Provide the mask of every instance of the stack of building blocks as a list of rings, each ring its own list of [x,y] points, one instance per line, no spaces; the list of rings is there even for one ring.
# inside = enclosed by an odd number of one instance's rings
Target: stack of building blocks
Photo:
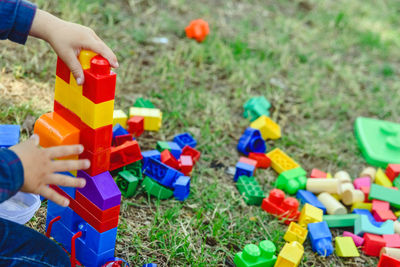
[[[73,175],[86,179],[86,184],[84,188],[68,190],[52,185],[52,188],[69,199],[70,203],[69,207],[61,207],[48,200],[47,219],[47,229],[51,220],[60,215],[61,219],[53,224],[50,234],[67,250],[71,251],[71,239],[76,233],[81,232],[81,236],[75,240],[76,258],[86,266],[99,266],[114,256],[121,197],[121,193],[109,171],[115,163],[124,164],[140,161],[142,157],[137,142],[132,140],[130,146],[119,146],[117,153],[112,147],[113,114],[116,79],[116,74],[111,71],[109,62],[93,52],[82,50],[79,59],[84,70],[85,82],[83,86],[78,86],[69,69],[62,60],[58,59],[57,64],[54,108],[54,112],[42,115],[37,121],[33,131],[40,136],[40,145],[44,147],[61,145],[82,144],[86,150],[78,157],[91,160],[91,167],[87,170],[81,170]],[[113,159],[114,154],[118,154],[118,160]]]

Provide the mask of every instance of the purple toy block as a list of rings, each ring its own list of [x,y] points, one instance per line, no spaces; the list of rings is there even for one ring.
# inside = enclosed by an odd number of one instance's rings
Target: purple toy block
[[[361,247],[363,245],[364,241],[364,239],[363,238],[352,233],[347,231],[344,231],[343,234],[344,237],[350,237],[352,238],[354,242],[357,247]]]
[[[355,189],[361,189],[361,187],[370,187],[371,185],[371,181],[370,177],[363,177],[359,178],[356,178],[353,182],[353,186],[354,184]]]
[[[86,187],[78,189],[83,195],[97,206],[102,210],[105,210],[111,208],[120,204],[121,200],[121,193],[119,189],[114,180],[108,171],[104,172],[93,177],[83,171],[78,171],[77,176],[86,179]]]

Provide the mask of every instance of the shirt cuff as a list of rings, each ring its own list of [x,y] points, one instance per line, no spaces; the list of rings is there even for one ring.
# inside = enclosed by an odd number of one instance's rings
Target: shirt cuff
[[[20,1],[16,15],[15,22],[13,27],[8,37],[9,40],[16,42],[20,44],[25,44],[31,28],[32,24],[36,11],[36,6],[28,1],[23,0],[21,1]]]
[[[9,180],[1,182],[5,182],[7,188],[2,188],[3,190],[8,191],[8,197],[10,197],[17,193],[23,185],[24,181],[24,171],[22,163],[16,153],[9,149],[2,148],[0,151],[2,155],[2,163],[7,165],[9,168],[5,168],[6,172],[1,174],[0,175]]]

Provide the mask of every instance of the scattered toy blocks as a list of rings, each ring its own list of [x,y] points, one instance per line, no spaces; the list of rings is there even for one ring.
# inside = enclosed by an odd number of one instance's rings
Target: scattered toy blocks
[[[335,248],[336,254],[340,257],[359,257],[360,255],[354,242],[352,238],[350,237],[336,237],[335,240]]]
[[[190,134],[186,132],[187,133],[183,133],[176,135],[175,136],[173,139],[174,142],[178,144],[181,148],[183,148],[187,145],[193,148],[195,148],[197,144],[197,142]]]
[[[323,219],[323,212],[322,210],[307,203],[303,206],[299,218],[299,222],[300,226],[305,227],[307,227],[308,224],[311,223],[321,222]]]
[[[384,239],[386,244],[385,247],[394,248],[400,248],[400,235],[396,233],[395,234],[387,235],[382,235],[383,240]]]
[[[111,171],[140,160],[142,159],[142,157],[139,145],[136,140],[131,140],[133,141],[127,141],[121,145],[116,147],[112,147],[111,150],[110,161],[110,165],[109,170]]]
[[[239,158],[239,162],[241,162],[246,164],[253,165],[256,169],[257,167],[257,161],[254,160],[246,157],[241,157]]]
[[[129,111],[129,115],[130,117],[137,116],[144,117],[144,130],[151,131],[157,131],[161,128],[162,120],[162,113],[159,109],[149,108],[143,108],[131,107]]]
[[[385,210],[377,210],[373,212],[373,215],[376,221],[379,222],[384,222],[388,220],[393,220],[393,221],[397,219],[397,218],[393,212],[389,209]]]
[[[382,222],[377,222],[370,211],[365,209],[354,209],[352,212],[356,214],[362,215],[366,215],[371,223],[375,226],[380,227],[382,224]]]
[[[173,194],[176,200],[183,201],[187,199],[190,193],[190,178],[186,176],[181,176],[176,179],[172,186],[174,189]]]
[[[127,123],[128,117],[126,113],[122,110],[114,110],[113,113],[113,124],[111,125],[115,126],[117,123],[120,124],[123,128],[127,128]]]
[[[292,221],[297,221],[299,217],[299,210],[298,212],[299,203],[296,198],[289,197],[285,198],[285,194],[282,190],[278,189],[274,189],[270,191],[270,192],[268,197],[263,199],[262,203],[261,208],[272,215],[276,216],[287,224],[288,224]]]
[[[279,174],[285,171],[300,167],[299,164],[289,157],[288,155],[278,148],[276,148],[273,150],[266,154],[271,160],[271,165],[274,170]]]
[[[145,177],[142,184],[145,190],[148,194],[157,198],[158,199],[162,200],[170,198],[173,194],[174,192],[171,190],[167,188],[162,186],[152,179],[148,177]]]
[[[372,184],[370,190],[369,195],[369,199],[376,199],[389,202],[392,206],[396,208],[400,208],[400,191],[390,188],[375,184]]]
[[[236,165],[236,169],[234,177],[234,181],[236,182],[240,176],[246,176],[250,177],[254,175],[255,167],[255,166],[240,162],[239,161]]]
[[[183,174],[188,176],[191,174],[193,167],[193,161],[191,157],[190,156],[182,155],[181,156],[179,160],[178,159],[179,168]]]
[[[20,126],[18,125],[0,125],[0,148],[3,147],[7,148],[15,145],[19,143],[20,133]]]
[[[257,129],[260,131],[261,135],[264,140],[273,139],[279,139],[281,136],[281,127],[270,118],[264,115],[261,115],[261,116],[251,123],[250,126],[252,128]]]
[[[380,257],[380,259],[378,263],[377,267],[399,267],[400,265],[400,260],[393,257],[388,256],[388,255],[383,253]]]
[[[210,30],[209,27],[208,23],[204,20],[200,19],[196,19],[196,20],[191,21],[189,25],[185,28],[186,36],[189,38],[194,39],[198,42],[203,42],[209,33]]]
[[[353,241],[357,247],[361,247],[363,245],[364,241],[364,239],[363,238],[352,233],[347,231],[344,231],[343,234],[344,237],[350,237],[354,240]]]
[[[386,176],[393,182],[394,179],[400,175],[400,164],[388,164],[388,165],[385,172]]]
[[[248,127],[240,138],[237,147],[238,151],[246,155],[248,155],[250,152],[265,153],[267,148],[265,142],[262,138],[259,130],[254,128]]]
[[[392,187],[393,185],[391,181],[386,175],[381,168],[378,168],[378,169],[375,176],[375,184],[376,184],[387,187]]]
[[[127,120],[128,130],[130,133],[137,137],[139,137],[144,131],[144,117],[140,116],[133,116]]]
[[[353,182],[354,188],[357,189],[361,189],[363,187],[370,187],[371,185],[371,178],[369,177],[359,177],[361,178],[356,178]]]
[[[178,177],[182,176],[184,175],[180,172],[166,165],[161,162],[156,160],[153,158],[149,158],[145,163],[143,167],[143,173],[156,181],[161,184],[167,187],[172,187],[172,185]]]
[[[161,154],[161,162],[175,169],[179,169],[179,163],[177,159],[172,155],[170,151],[166,149],[167,150],[162,151]],[[189,156],[185,156],[185,157],[189,157],[191,161],[191,158]]]
[[[347,213],[347,209],[335,198],[330,194],[328,193],[320,193],[317,198],[326,208],[327,212],[327,214],[334,215],[346,214]],[[310,180],[314,180],[316,179],[312,179]]]
[[[250,152],[249,154],[249,158],[257,161],[257,163],[256,167],[259,168],[269,168],[271,165],[271,161],[264,153],[260,153]]]
[[[292,169],[282,172],[281,172],[276,181],[275,186],[275,187],[284,191],[289,194],[295,194],[298,190],[305,189],[307,180],[306,175],[307,174],[305,170],[300,167]]]
[[[119,172],[116,181],[116,183],[121,192],[123,196],[128,198],[133,196],[136,191],[139,182],[139,178],[135,176],[130,172],[126,170]]]
[[[270,116],[269,111],[269,109],[271,105],[268,101],[264,96],[259,96],[261,97],[254,97],[250,99],[244,104],[243,109],[244,107],[244,112],[243,116],[246,118],[250,119],[250,121],[253,121],[260,117],[261,115]]]
[[[123,127],[119,124],[115,124],[117,125],[113,126],[112,131],[113,139],[117,136],[129,134],[129,132]]]
[[[327,222],[328,226],[328,227],[332,228],[341,227],[353,227],[355,223],[355,220],[361,215],[357,214],[346,214],[342,215],[324,215],[323,217],[323,221]]]
[[[296,196],[296,198],[300,200],[300,202],[304,204],[307,203],[322,210],[325,215],[326,213],[326,209],[325,207],[312,192],[304,190],[298,190]]]
[[[201,155],[200,151],[197,150],[187,145],[182,149],[182,151],[181,155],[187,155],[191,156],[194,164],[199,160]]]
[[[235,255],[234,262],[237,267],[273,267],[277,259],[275,255],[276,248],[273,242],[266,240],[260,242],[258,246],[253,244],[249,244],[245,246],[242,252],[239,252]]]
[[[298,224],[294,222],[291,222],[283,238],[284,238],[285,241],[289,242],[296,241],[300,243],[301,244],[303,244],[307,237],[308,231],[307,229],[302,227]]]
[[[133,106],[136,107],[151,108],[155,108],[155,107],[151,101],[146,99],[144,99],[140,97],[141,98],[137,98]]]
[[[253,176],[250,177],[246,176],[240,176],[237,181],[236,185],[238,189],[238,190],[243,197],[246,204],[251,205],[261,205],[263,198],[265,197],[264,192],[259,184]]]
[[[323,222],[311,223],[308,224],[309,237],[311,242],[312,250],[322,256],[328,256],[333,253],[332,239],[332,235],[326,222],[324,220]]]
[[[299,265],[302,257],[304,253],[304,247],[299,242],[295,241],[288,243],[284,245],[277,258],[276,262],[275,267],[295,267]]]
[[[380,235],[387,234],[394,234],[394,222],[389,220],[385,222],[379,227],[378,227],[372,224],[366,215],[360,215],[355,221],[354,229],[354,233],[357,235],[363,235],[364,233],[368,233]]]
[[[306,190],[310,191],[314,193],[324,193],[324,192],[328,193],[335,194],[339,193],[339,186],[340,184],[338,179],[334,179],[332,178],[328,179],[322,178],[315,178],[311,179],[307,179],[306,188]]]
[[[385,247],[385,240],[381,236],[373,234],[367,233],[365,233],[363,237],[364,239],[364,245],[362,250],[366,255],[378,257],[382,248]]]
[[[178,144],[174,142],[168,142],[169,150],[173,156],[177,159],[179,159],[182,153],[182,150]]]

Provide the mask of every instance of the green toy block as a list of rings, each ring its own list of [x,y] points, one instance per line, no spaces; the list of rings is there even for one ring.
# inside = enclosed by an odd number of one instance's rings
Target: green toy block
[[[249,244],[245,246],[242,252],[239,252],[235,255],[234,262],[237,267],[273,267],[277,259],[275,255],[276,249],[274,243],[268,240],[264,240],[259,243],[259,246],[253,244]]]
[[[393,180],[393,186],[394,186],[399,189],[400,189],[400,176],[399,176]]]
[[[361,151],[368,164],[383,168],[385,168],[390,163],[400,163],[400,124],[396,123],[368,118],[360,117],[355,120],[355,136]]]
[[[236,185],[240,194],[245,197],[244,198],[245,202],[249,205],[261,205],[262,201],[265,197],[265,196],[264,192],[259,184],[253,176],[250,177],[246,176],[240,176],[237,181]]]
[[[119,171],[116,181],[116,183],[120,190],[122,195],[125,197],[132,197],[136,191],[139,182],[139,178],[135,176],[128,171],[121,171],[120,173]]]
[[[171,150],[170,146],[169,146],[168,142],[164,141],[157,141],[156,149],[160,152],[164,151],[165,150]]]
[[[299,167],[297,168],[291,169],[287,171],[282,172],[278,177],[275,183],[275,187],[282,190],[291,195],[295,194],[298,190],[307,188],[306,187],[307,179],[306,177],[307,173],[303,168]]]
[[[271,105],[268,100],[265,97],[261,96],[259,97],[254,97],[248,100],[244,105],[244,112],[243,116],[250,119],[250,121],[252,121],[256,120],[259,116],[263,115],[270,116],[269,109]]]
[[[124,167],[123,169],[130,172],[130,173],[139,178],[139,180],[142,180],[143,175],[142,174],[142,164],[140,160],[125,166]]]
[[[365,233],[377,234],[378,235],[390,234],[394,234],[394,223],[392,220],[388,220],[383,223],[380,227],[378,227],[372,224],[367,216],[368,215],[361,215],[355,220],[354,229],[354,234],[361,236]]]
[[[145,177],[142,184],[145,190],[148,194],[157,198],[158,199],[163,200],[172,197],[173,193],[173,191],[167,188],[162,186],[152,179],[148,177]]]
[[[369,200],[371,200],[375,199],[385,201],[390,203],[390,205],[398,209],[400,209],[400,191],[395,189],[390,188],[375,184],[372,184],[370,188],[369,196]]]
[[[141,98],[137,98],[133,106],[135,107],[150,108],[155,108],[155,107],[152,103],[152,102],[146,99]]]
[[[343,227],[353,227],[355,223],[355,220],[361,215],[357,214],[346,214],[342,215],[324,215],[323,217],[323,221],[326,221],[328,225],[328,227],[332,228]]]

